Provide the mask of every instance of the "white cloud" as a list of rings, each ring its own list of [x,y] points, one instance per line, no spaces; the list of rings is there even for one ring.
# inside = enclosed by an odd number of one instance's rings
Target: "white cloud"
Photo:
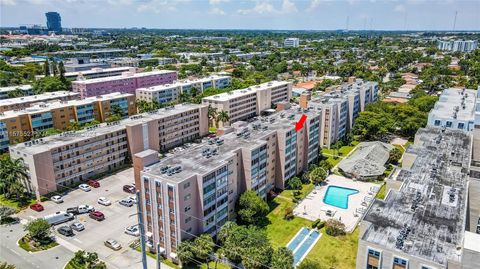
[[[406,10],[405,6],[401,4],[398,4],[400,5],[396,5],[394,8],[394,11],[397,12],[405,12]]]
[[[289,0],[283,0],[282,3],[281,8],[277,10],[269,1],[263,1],[256,1],[256,2],[255,6],[251,9],[241,9],[237,11],[239,13],[245,15],[254,13],[263,15],[270,14],[283,14],[299,12],[295,4]]]
[[[214,5],[221,4],[223,2],[230,2],[230,0],[209,0],[210,5]]]
[[[209,14],[216,15],[226,15],[226,14],[222,9],[215,7],[216,8],[212,8],[209,12]]]
[[[137,7],[137,11],[140,12],[152,12],[157,14],[160,13],[167,11],[173,11],[177,10],[173,2],[171,2],[164,0],[152,0],[152,1],[142,4],[141,4]]]

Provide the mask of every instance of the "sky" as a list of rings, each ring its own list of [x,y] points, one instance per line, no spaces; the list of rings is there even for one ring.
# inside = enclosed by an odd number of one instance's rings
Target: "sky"
[[[455,12],[457,16],[455,30],[480,30],[480,0],[0,0],[0,27],[17,27],[21,25],[35,24],[46,25],[44,12],[56,11],[61,14],[63,27],[96,28],[122,28],[139,27],[169,29],[262,29],[285,30],[335,30],[339,29],[364,30],[454,30]]]

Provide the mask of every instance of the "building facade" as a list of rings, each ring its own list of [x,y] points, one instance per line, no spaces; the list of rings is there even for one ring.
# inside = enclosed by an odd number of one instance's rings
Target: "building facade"
[[[161,104],[170,102],[178,100],[179,96],[183,93],[188,94],[192,94],[194,90],[198,94],[202,93],[204,89],[211,88],[223,88],[228,87],[231,83],[231,78],[228,76],[211,76],[203,78],[194,80],[190,80],[176,81],[175,83],[156,86],[145,88],[141,88],[136,90],[136,96],[138,100],[142,100],[150,102],[155,101]]]
[[[72,90],[80,94],[81,98],[85,98],[89,97],[117,92],[135,94],[136,89],[172,83],[177,79],[177,74],[175,71],[159,70],[149,72],[139,73],[126,72],[119,76],[106,77],[93,79],[72,81]]]
[[[30,85],[17,85],[19,86],[1,87],[0,90],[0,100],[14,98],[19,94],[22,96],[30,96],[34,94],[33,91],[33,87]]]
[[[269,109],[274,105],[280,102],[290,101],[292,95],[292,84],[285,81],[274,81],[257,85],[244,89],[231,91],[229,92],[203,98],[202,103],[217,109],[217,112],[226,111],[230,117],[229,123],[249,119],[261,114],[265,110]]]
[[[10,146],[10,155],[13,159],[22,158],[28,170],[30,176],[27,188],[38,196],[52,192],[61,187],[67,186],[76,182],[88,180],[93,176],[106,171],[111,171],[121,167],[134,154],[149,148],[157,151],[164,151],[193,140],[200,138],[208,133],[207,106],[186,104],[159,110],[155,112],[136,115],[121,121],[96,125],[77,132],[67,132]]]
[[[58,33],[62,32],[61,19],[61,17],[59,13],[57,12],[47,12],[46,14],[45,12],[47,23],[46,22],[48,30],[48,31],[52,31]]]
[[[0,112],[3,112],[11,110],[19,110],[24,109],[31,106],[32,104],[36,103],[54,101],[54,100],[63,101],[76,100],[80,98],[80,95],[77,93],[65,91],[59,91],[55,92],[50,92],[42,94],[29,96],[5,99],[0,101]]]
[[[284,41],[284,47],[289,48],[295,48],[299,47],[299,38],[286,38]]]
[[[457,51],[462,52],[470,52],[478,48],[478,41],[476,40],[457,40],[455,41],[438,41],[438,43],[437,48],[444,51],[448,51],[457,52]]]

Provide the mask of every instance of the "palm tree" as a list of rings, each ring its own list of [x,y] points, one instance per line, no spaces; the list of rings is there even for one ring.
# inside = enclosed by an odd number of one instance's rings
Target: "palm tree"
[[[8,156],[0,159],[0,193],[5,195],[7,199],[15,198],[16,199],[22,199],[23,195],[28,178],[28,173],[24,164],[22,158],[14,159],[13,160]]]
[[[211,107],[209,104],[208,109],[209,126],[212,127],[213,125],[213,123],[217,116],[217,108]]]
[[[224,111],[221,111],[218,115],[216,119],[218,120],[216,121],[220,121],[222,122],[222,126],[227,122],[228,122],[230,118],[229,117],[228,112]],[[217,124],[218,126],[218,123]]]
[[[78,121],[72,121],[71,123],[70,121],[68,128],[67,126],[67,130],[72,131],[76,131],[82,129],[82,127]]]

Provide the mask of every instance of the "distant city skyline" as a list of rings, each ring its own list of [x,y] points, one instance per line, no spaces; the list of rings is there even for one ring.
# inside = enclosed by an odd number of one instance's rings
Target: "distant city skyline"
[[[470,0],[441,0],[435,1],[421,0],[305,0],[141,0],[0,0],[0,27],[9,27],[36,24],[45,25],[45,12],[59,12],[62,18],[62,26],[68,28],[124,28],[139,27],[166,29],[260,29],[283,30],[334,30],[338,29],[365,30],[480,30],[480,1]],[[455,12],[457,17],[455,22]]]

